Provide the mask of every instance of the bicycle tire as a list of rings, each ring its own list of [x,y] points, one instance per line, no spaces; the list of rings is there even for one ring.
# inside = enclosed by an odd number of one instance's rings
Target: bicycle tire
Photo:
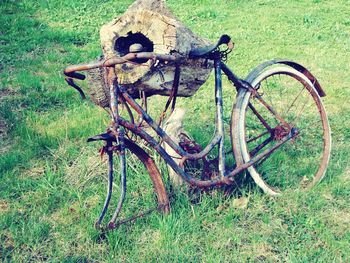
[[[145,150],[135,143],[130,140],[126,139],[125,144],[126,148],[130,150],[143,164],[147,170],[153,185],[154,191],[157,197],[158,206],[162,212],[168,212],[170,208],[169,200],[167,192],[160,172],[157,166],[149,155]]]
[[[266,193],[272,195],[279,195],[282,191],[293,188],[310,188],[318,183],[324,176],[329,162],[331,146],[331,140],[330,129],[326,112],[319,95],[310,80],[300,72],[291,67],[285,66],[269,67],[253,79],[249,81],[261,97],[266,101],[290,124],[298,129],[298,135],[284,144],[268,157],[248,168],[249,173],[257,185]],[[259,149],[258,145],[262,145],[264,141],[271,145],[277,142],[283,134],[280,128],[281,124],[257,99],[253,97],[250,91],[245,89],[239,89],[237,96],[237,102],[232,110],[231,121],[234,127],[231,141],[237,145],[235,154],[237,158],[242,158],[245,163],[265,148]],[[251,107],[266,119],[272,129],[266,133],[267,129],[257,117]]]

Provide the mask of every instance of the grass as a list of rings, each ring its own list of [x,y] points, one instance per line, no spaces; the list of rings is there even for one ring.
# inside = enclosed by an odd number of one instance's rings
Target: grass
[[[92,226],[103,200],[104,188],[103,167],[98,160],[97,145],[87,145],[84,139],[104,130],[108,122],[105,113],[89,102],[81,103],[76,92],[67,88],[61,74],[62,68],[69,64],[92,60],[100,54],[98,30],[105,23],[124,11],[132,0],[114,1],[103,0],[87,1],[2,0],[0,7],[0,197],[0,256],[3,261],[111,262],[116,261],[136,262],[141,261],[269,262],[276,261],[301,262],[348,262],[350,253],[350,211],[349,207],[350,185],[349,148],[350,130],[350,106],[346,99],[349,95],[350,9],[347,1],[300,0],[296,1],[267,1],[169,0],[168,4],[175,14],[195,32],[214,41],[223,33],[231,35],[236,43],[236,49],[227,62],[239,76],[245,76],[258,63],[276,57],[285,57],[305,65],[316,75],[327,94],[324,100],[332,129],[333,151],[327,175],[321,184],[309,192],[288,192],[280,198],[272,198],[264,195],[253,185],[241,186],[241,195],[250,199],[246,208],[236,207],[234,200],[238,197],[226,198],[219,190],[200,197],[198,204],[193,204],[185,192],[177,191],[170,215],[153,214],[132,224],[123,226],[102,238]],[[193,98],[179,99],[179,106],[194,105],[188,110],[186,127],[199,142],[206,143],[214,129],[211,125],[199,126],[213,121],[212,106],[208,102],[212,95],[211,85],[205,84]],[[151,200],[138,201],[146,190],[137,185],[142,178],[140,174],[131,179],[126,214],[149,204]],[[235,97],[225,82],[226,106]],[[167,168],[155,157],[165,178]],[[229,121],[231,109],[229,105],[225,110],[225,121]],[[162,106],[156,100],[151,101],[158,111]]]

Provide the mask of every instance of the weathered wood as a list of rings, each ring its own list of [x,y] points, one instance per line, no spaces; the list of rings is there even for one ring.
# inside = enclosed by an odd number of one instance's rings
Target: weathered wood
[[[124,14],[103,26],[100,31],[101,44],[104,57],[107,58],[114,56],[123,56],[129,52],[129,46],[135,43],[139,43],[143,45],[145,51],[153,52],[163,54],[178,53],[187,58],[189,51],[196,47],[207,45],[208,41],[197,36],[189,29],[176,19],[165,5],[164,0],[138,0],[133,3]],[[127,63],[115,66],[118,73],[118,82],[127,88],[130,94],[137,96],[140,90],[145,91],[148,96],[157,94],[164,95],[169,95],[173,86],[174,74],[174,65],[170,63],[161,63],[156,66],[153,65],[155,61],[145,61],[140,65],[133,63]],[[195,60],[185,59],[181,65],[181,72],[178,92],[178,96],[192,96],[206,80],[210,74],[211,68],[207,61],[203,59]]]
[[[181,134],[187,134],[183,126],[183,121],[185,114],[185,110],[181,108],[176,108],[173,112],[169,117],[163,126],[164,131],[168,134],[171,139],[178,144],[180,143],[181,139]],[[178,186],[183,184],[183,179],[172,169],[170,165],[168,165],[168,169],[169,177],[171,181],[174,186]],[[175,162],[179,165],[181,158],[181,156],[174,151],[167,143],[163,142],[163,146],[166,152],[172,157]]]
[[[131,4],[127,10],[127,12],[135,12],[145,10],[155,11],[162,15],[170,17],[175,19],[174,15],[171,12],[166,6],[164,0],[138,0]]]
[[[106,77],[106,68],[96,68],[98,69],[89,70],[88,78],[89,84],[89,93],[91,98],[93,102],[101,107],[105,108],[109,108],[110,100],[110,95],[109,88],[105,79]],[[103,60],[103,56],[98,59]]]

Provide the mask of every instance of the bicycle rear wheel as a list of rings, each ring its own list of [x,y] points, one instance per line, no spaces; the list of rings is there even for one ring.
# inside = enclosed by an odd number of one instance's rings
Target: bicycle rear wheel
[[[305,187],[309,188],[315,185],[323,178],[329,162],[331,143],[330,130],[326,112],[319,95],[310,81],[306,76],[293,68],[286,66],[280,66],[267,69],[257,76],[251,82],[252,86],[258,91],[258,95],[282,117],[282,121],[278,118],[258,99],[252,95],[250,91],[241,88],[237,95],[237,102],[232,113],[232,120],[238,120],[236,130],[239,134],[234,134],[235,140],[239,145],[237,154],[242,156],[245,163],[253,157],[277,143],[292,131],[297,131],[297,135],[285,143],[272,154],[251,166],[248,170],[256,184],[269,194],[276,195],[285,189]]]

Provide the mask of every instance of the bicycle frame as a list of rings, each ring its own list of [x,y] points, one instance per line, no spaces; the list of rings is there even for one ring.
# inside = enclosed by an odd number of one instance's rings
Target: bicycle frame
[[[234,176],[253,165],[257,162],[267,157],[289,140],[294,138],[299,134],[298,130],[288,125],[269,104],[264,101],[248,81],[243,80],[238,77],[222,62],[220,49],[210,53],[210,59],[214,61],[215,83],[215,106],[216,110],[215,121],[215,134],[205,148],[197,153],[188,153],[169,136],[133,98],[124,87],[118,84],[118,77],[113,64],[124,63],[127,61],[125,58],[133,59],[143,57],[150,59],[156,56],[151,53],[142,53],[128,54],[123,58],[113,58],[106,61],[68,66],[65,71],[66,79],[67,83],[79,91],[80,95],[85,98],[83,91],[73,82],[72,78],[85,79],[84,75],[74,72],[100,67],[106,67],[106,79],[110,94],[110,112],[112,120],[112,126],[110,130],[114,136],[108,138],[90,139],[87,141],[102,140],[106,140],[106,145],[102,150],[108,154],[108,183],[107,194],[102,211],[95,225],[99,227],[106,213],[111,198],[113,181],[113,152],[117,151],[120,157],[120,195],[117,207],[108,225],[111,230],[117,226],[115,222],[122,208],[126,193],[126,180],[125,129],[130,131],[148,143],[177,174],[190,185],[203,188],[226,185],[230,185],[234,183]],[[237,90],[244,89],[248,89],[266,108],[271,113],[278,119],[288,132],[273,145],[269,148],[251,158],[248,162],[242,163],[236,163],[236,167],[232,170],[227,169],[225,164],[224,137],[223,107],[222,74],[223,72]],[[191,176],[184,169],[185,162],[189,160],[197,160],[203,158],[209,154],[218,145],[218,168],[219,172],[217,176],[211,179],[202,180]],[[129,112],[130,107],[136,111],[142,121],[146,122],[153,131],[155,131],[160,140],[158,141],[138,125],[121,117],[118,110],[118,103],[125,103]],[[178,165],[162,146],[163,142],[172,148],[181,158]],[[268,125],[262,116],[252,108],[254,113],[272,136],[274,131]],[[181,58],[171,55],[156,55],[160,60],[177,62]],[[254,151],[258,152],[264,148],[269,141],[260,144]],[[234,152],[241,145],[232,145]],[[134,219],[144,215],[144,213],[132,218]],[[113,147],[113,141],[117,143],[117,147]],[[169,205],[166,202],[163,206]]]
[[[215,81],[216,127],[215,134],[209,143],[201,152],[194,154],[187,153],[168,136],[165,132],[151,117],[127,92],[124,88],[117,83],[117,76],[112,68],[109,68],[109,77],[110,81],[112,117],[120,140],[121,126],[129,130],[143,139],[161,156],[170,167],[188,183],[191,185],[203,188],[208,187],[224,185],[229,185],[233,183],[233,177],[273,152],[283,144],[296,136],[298,132],[292,129],[290,133],[270,148],[252,158],[249,162],[238,166],[231,171],[227,171],[225,165],[224,136],[223,111],[222,86],[222,78],[221,73],[223,72],[234,85],[237,89],[246,88],[251,88],[248,83],[240,79],[222,62],[219,53],[214,57]],[[219,154],[218,152],[219,162],[219,174],[216,178],[209,180],[202,180],[192,177],[185,172],[183,168],[184,162],[188,160],[196,160],[204,157],[218,144]],[[160,138],[161,141],[167,143],[175,152],[181,156],[181,160],[180,165],[176,164],[172,157],[168,154],[157,140],[148,133],[135,124],[128,121],[120,116],[118,112],[118,101],[122,100],[134,109],[142,118],[156,133]],[[231,147],[237,147],[236,144]],[[273,114],[273,109],[270,110]]]

